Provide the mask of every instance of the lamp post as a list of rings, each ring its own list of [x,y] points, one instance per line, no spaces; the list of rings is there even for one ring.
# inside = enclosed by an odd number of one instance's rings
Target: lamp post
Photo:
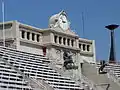
[[[109,58],[109,63],[116,63],[115,49],[115,47],[114,43],[115,45],[114,40],[114,30],[119,27],[119,25],[113,24],[109,25],[104,27],[107,28],[109,31],[110,29],[111,37],[110,35],[111,39],[110,37],[111,41],[110,53]]]

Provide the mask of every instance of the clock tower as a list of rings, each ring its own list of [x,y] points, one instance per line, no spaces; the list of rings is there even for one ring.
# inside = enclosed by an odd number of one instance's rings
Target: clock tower
[[[62,10],[61,12],[50,17],[49,23],[49,27],[52,28],[58,28],[62,30],[63,31],[65,31],[69,29],[70,27],[70,23],[67,17],[67,13],[66,15],[65,11]]]

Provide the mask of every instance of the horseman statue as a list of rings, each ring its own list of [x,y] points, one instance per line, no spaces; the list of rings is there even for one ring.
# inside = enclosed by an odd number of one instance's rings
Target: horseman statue
[[[72,54],[70,52],[64,51],[63,55],[64,63],[64,67],[67,69],[78,69],[78,66],[75,66],[72,58]]]
[[[105,74],[108,73],[104,71],[105,66],[107,66],[107,65],[103,59],[100,63],[101,65],[98,71],[100,75],[101,74]]]

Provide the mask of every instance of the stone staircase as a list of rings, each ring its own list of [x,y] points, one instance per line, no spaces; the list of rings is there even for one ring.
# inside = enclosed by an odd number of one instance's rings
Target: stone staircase
[[[14,90],[12,89],[17,90],[23,90],[21,89],[29,90],[33,90],[29,84],[25,81],[24,77],[15,70],[10,66],[4,62],[4,61],[0,59],[0,90]]]
[[[94,85],[97,89],[98,90],[120,90],[120,86],[110,78],[110,74],[109,73],[105,74],[99,74],[98,72],[97,65],[95,64],[90,64],[86,62],[84,62],[82,70],[83,71],[83,75],[85,75],[89,80],[93,80],[91,81],[95,83]]]
[[[69,78],[70,77],[65,77],[60,74],[50,67],[48,65],[50,62],[50,60],[49,60],[45,57],[41,55],[32,54],[24,52],[18,51],[17,50],[4,47],[1,46],[0,48],[0,52],[1,60],[2,62],[7,63],[8,67],[9,66],[22,76],[23,76],[24,79],[23,80],[27,81],[27,83],[31,84],[29,85],[31,88],[31,90],[83,90],[82,86]],[[15,90],[17,90],[16,88]],[[30,90],[29,88],[28,90]]]
[[[81,80],[79,81],[80,80],[76,80],[78,81],[74,80],[74,78],[70,78],[75,81],[77,82],[75,83],[78,83],[79,85],[79,82],[81,86],[85,89],[83,90],[99,90],[94,86],[94,82],[91,81],[86,77],[82,74],[81,73],[82,77],[81,75]],[[61,75],[66,76],[65,72],[65,68],[63,66],[62,68],[55,66],[59,64],[58,63],[54,61],[54,63],[51,58],[51,63],[48,64],[48,66],[49,66],[53,69],[54,69],[60,73]],[[66,75],[69,77],[71,77],[71,75]]]
[[[32,89],[37,90],[48,90],[47,88],[49,87],[49,90],[54,90],[53,88],[51,89],[51,87],[47,84],[43,83],[45,84],[42,83],[45,81],[41,81],[41,83],[39,79],[39,81],[34,78],[30,77],[29,77],[26,75],[21,71],[17,68],[12,65],[8,60],[4,60],[8,58],[1,59],[3,58],[0,58],[0,60],[4,62],[7,66],[9,66],[13,69],[19,74],[20,74],[22,78],[26,81],[27,85],[31,87]]]

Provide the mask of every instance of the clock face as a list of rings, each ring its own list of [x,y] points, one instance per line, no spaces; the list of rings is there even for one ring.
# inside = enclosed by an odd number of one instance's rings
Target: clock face
[[[69,23],[65,15],[61,15],[59,18],[59,23],[60,27],[64,30],[67,30],[69,27]]]

